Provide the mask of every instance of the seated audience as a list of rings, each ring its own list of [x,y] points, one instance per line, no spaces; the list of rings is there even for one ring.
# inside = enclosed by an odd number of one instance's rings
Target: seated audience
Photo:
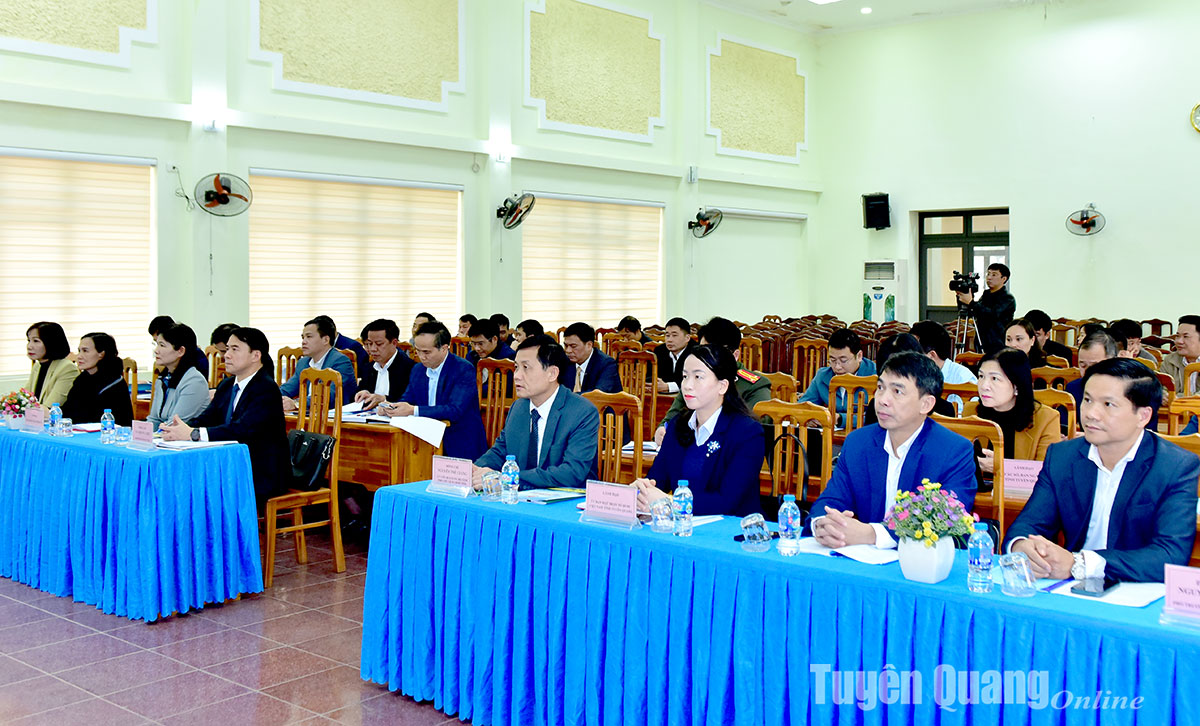
[[[1003,550],[1026,554],[1035,578],[1103,579],[1110,581],[1159,582],[1164,578],[1164,564],[1187,565],[1196,535],[1197,487],[1200,465],[1196,456],[1146,430],[1161,401],[1161,386],[1150,370],[1134,361],[1114,358],[1091,365],[1085,374],[1082,410],[1084,437],[1051,446],[1027,504],[1008,528]]]
[[[130,391],[123,377],[123,363],[113,337],[103,332],[88,333],[81,338],[77,351],[76,365],[79,371],[66,398],[61,407],[63,418],[70,418],[74,424],[99,422],[106,408],[111,410],[117,425],[130,426],[133,415]]]
[[[1035,309],[1028,312],[1023,318],[1034,327],[1034,336],[1043,353],[1047,356],[1057,356],[1065,359],[1069,365],[1073,362],[1072,350],[1065,345],[1056,341],[1051,338],[1053,323],[1046,312]]]
[[[843,328],[834,332],[829,338],[827,355],[828,365],[818,370],[807,389],[800,397],[800,402],[810,402],[825,407],[829,405],[830,381],[836,375],[874,376],[877,371],[875,363],[868,359],[864,359],[860,339],[856,332]],[[836,410],[844,413],[846,405],[845,391],[840,391]]]
[[[542,325],[538,320],[528,319],[519,323],[512,333],[512,346],[518,346],[527,338],[544,334],[544,329]]]
[[[248,447],[254,488],[260,513],[267,499],[284,491],[290,482],[291,465],[283,413],[277,403],[279,390],[274,378],[267,337],[258,329],[245,327],[234,330],[227,339],[228,345],[225,355],[225,367],[229,375],[218,385],[211,402],[198,416],[185,422],[177,415],[162,427],[164,441],[236,441]]]
[[[157,336],[164,330],[175,324],[175,322],[171,316],[163,315],[153,317],[148,326],[147,331],[150,337],[153,346],[157,347]],[[207,380],[209,372],[209,368],[207,356],[204,351],[197,348],[192,351],[192,355],[194,359],[193,364]]]
[[[650,337],[644,333],[641,323],[636,317],[630,316],[625,316],[619,322],[616,329],[618,334],[625,338],[639,343],[643,345],[652,341]]]
[[[923,479],[941,484],[943,491],[954,492],[969,512],[973,508],[976,491],[975,464],[971,442],[928,418],[942,390],[941,374],[930,359],[913,351],[894,354],[883,365],[875,402],[879,423],[848,434],[829,483],[812,508],[813,516],[804,529],[822,544],[833,548],[854,544],[870,544],[882,548],[896,547],[896,540],[882,523],[900,491],[916,492]]]
[[[301,372],[311,367],[318,370],[328,369],[337,371],[341,378],[341,401],[343,405],[353,401],[357,388],[353,366],[347,357],[332,347],[332,341],[336,336],[336,331],[328,317],[320,316],[307,322],[302,330],[301,346],[302,356],[297,363],[295,372],[281,387],[283,410],[289,412],[297,410]],[[331,406],[336,405],[338,401],[331,401]]]
[[[1047,447],[1061,440],[1059,413],[1035,400],[1031,367],[1027,356],[1016,349],[1004,348],[981,359],[978,385],[980,400],[966,403],[964,416],[977,416],[997,423],[1003,434],[1005,458],[1042,461],[1045,457]],[[985,448],[978,460],[984,473],[994,473],[994,451]]]
[[[1037,341],[1036,332],[1031,323],[1022,317],[1012,321],[1005,331],[1005,347],[1014,348],[1026,354],[1033,368],[1047,366],[1046,355]],[[1066,362],[1071,362],[1069,357]]]
[[[913,352],[925,354],[924,348],[917,338],[911,333],[897,333],[883,340],[879,346],[877,360],[885,362],[895,354],[903,352]],[[938,397],[935,401],[932,413],[952,417],[958,415],[958,409],[944,397]],[[875,409],[874,397],[866,404],[863,426],[879,423]],[[819,445],[819,439],[810,435],[810,439],[815,445]],[[932,356],[925,355],[933,360]]]
[[[681,389],[689,414],[673,418],[668,424],[661,448],[645,478],[637,480],[639,509],[647,509],[655,500],[669,496],[682,480],[686,480],[694,498],[693,511],[695,515],[715,514],[740,516],[761,511],[759,473],[764,461],[764,438],[762,425],[750,414],[736,388],[739,366],[731,352],[723,346],[699,345],[684,356]]]
[[[333,348],[339,351],[349,350],[353,352],[352,362],[360,371],[368,366],[368,354],[363,346],[359,342],[344,335],[339,331],[334,321],[329,316],[321,315],[314,318],[326,322],[333,329],[334,335],[331,339]]]
[[[157,383],[153,391],[150,410],[146,420],[156,427],[176,416],[188,420],[200,414],[209,404],[208,380],[195,367],[192,353],[197,345],[194,331],[187,325],[176,323],[158,333],[155,351],[155,367],[160,370]]]
[[[1200,361],[1200,315],[1185,315],[1180,318],[1174,336],[1174,350],[1166,355],[1161,362],[1160,371],[1169,375],[1174,379],[1177,395],[1184,395],[1185,388],[1184,373],[1187,365]],[[1200,386],[1196,386],[1195,374],[1193,374],[1192,391],[1200,391]]]
[[[360,333],[371,362],[360,370],[361,374],[358,384],[359,389],[355,396],[355,401],[362,402],[364,410],[370,410],[382,403],[399,401],[407,388],[415,361],[398,350],[399,327],[394,321],[387,319],[377,319],[367,324]]]
[[[1115,338],[1119,336],[1125,338],[1125,351],[1129,354],[1128,357],[1151,361],[1157,363],[1157,359],[1143,348],[1141,343],[1142,333],[1142,327],[1140,323],[1129,319],[1119,319],[1110,325],[1109,331]]]
[[[595,477],[598,452],[599,416],[596,407],[561,384],[559,377],[571,366],[561,346],[544,334],[526,338],[516,353],[514,379],[516,400],[510,409],[503,429],[493,446],[476,461],[473,469],[476,488],[481,488],[483,473],[500,471],[507,455],[514,455],[520,470],[521,489],[556,487],[583,487],[587,479]]]
[[[381,414],[391,416],[421,416],[447,421],[449,425],[443,437],[443,449],[446,456],[473,459],[478,458],[486,449],[486,438],[482,421],[474,367],[464,359],[450,353],[451,336],[444,324],[435,321],[423,324],[416,333],[416,349],[421,366],[413,369],[408,386],[400,402],[379,404],[378,410]]]
[[[412,336],[408,342],[415,347],[415,337],[419,328],[426,323],[432,322],[436,321],[433,315],[427,312],[419,312],[414,318],[411,329],[412,333]]]
[[[508,317],[502,313],[495,313],[488,317],[491,322],[495,323],[499,331],[499,338],[507,345],[511,347],[513,343],[512,337],[509,329],[510,321]]]
[[[474,366],[478,366],[479,361],[485,358],[512,360],[515,356],[515,351],[506,343],[502,340],[500,331],[496,323],[490,319],[484,319],[473,324],[469,332],[471,348],[466,359]]]
[[[670,318],[664,328],[664,344],[656,347],[654,352],[657,359],[658,379],[656,386],[659,393],[676,394],[679,390],[679,385],[682,375],[682,361],[685,353],[696,345],[690,335],[690,323],[682,317]]]
[[[478,318],[472,314],[467,313],[459,317],[456,337],[468,337],[470,328],[473,325],[478,321]]]
[[[56,322],[36,322],[27,329],[27,355],[32,361],[31,373],[24,388],[33,394],[37,402],[47,407],[64,403],[80,370],[69,358],[69,345],[63,328]]]
[[[217,326],[212,332],[210,339],[210,345],[216,348],[217,351],[222,354],[226,351],[228,338],[230,334],[241,326],[234,323],[226,323]]]
[[[616,360],[596,348],[596,338],[595,329],[583,322],[575,322],[564,331],[563,346],[572,366],[564,373],[563,383],[576,393],[584,393],[596,390],[608,393],[622,392],[622,387]]]
[[[942,374],[944,384],[954,384],[977,383],[978,379],[970,369],[952,359],[953,342],[946,328],[932,320],[925,320],[912,325],[911,333],[919,341],[923,353],[937,365]],[[955,406],[957,411],[962,412],[963,400],[957,395],[950,395],[945,399]],[[935,413],[939,413],[935,407]]]
[[[1105,331],[1096,331],[1083,338],[1079,348],[1077,366],[1081,374],[1085,374],[1089,367],[1104,360],[1118,357],[1120,351],[1116,340]],[[1082,401],[1083,393],[1083,382],[1082,378],[1067,383],[1064,389],[1074,397],[1078,408]]]

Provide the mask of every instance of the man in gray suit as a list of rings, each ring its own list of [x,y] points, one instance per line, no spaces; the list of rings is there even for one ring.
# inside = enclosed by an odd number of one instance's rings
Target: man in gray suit
[[[519,466],[521,488],[582,487],[588,478],[595,476],[598,450],[599,413],[592,403],[560,384],[560,377],[571,365],[562,347],[547,335],[535,335],[524,340],[517,350],[515,361],[514,387],[517,398],[508,414],[504,428],[493,447],[474,463],[474,481],[476,488],[481,488],[484,473],[500,470],[507,455],[514,455]]]

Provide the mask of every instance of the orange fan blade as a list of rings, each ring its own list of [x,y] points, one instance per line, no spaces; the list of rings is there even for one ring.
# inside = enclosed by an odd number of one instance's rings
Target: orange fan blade
[[[231,192],[227,192],[229,196],[239,198],[248,203],[250,201],[245,196],[235,193]]]
[[[219,200],[215,199],[210,202],[204,204],[205,208],[212,208],[217,206],[220,204]]]
[[[214,176],[214,184],[215,190],[221,193],[225,193],[225,190],[220,183],[219,174]]]

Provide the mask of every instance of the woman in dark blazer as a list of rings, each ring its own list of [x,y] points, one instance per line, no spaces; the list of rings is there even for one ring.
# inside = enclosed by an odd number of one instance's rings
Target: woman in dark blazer
[[[83,336],[77,350],[77,365],[80,371],[62,407],[63,416],[77,423],[98,423],[105,409],[110,409],[118,425],[129,426],[132,421],[132,406],[129,389],[123,378],[123,365],[114,339],[109,334],[97,332]]]
[[[751,416],[736,389],[737,363],[732,354],[722,347],[703,345],[686,352],[682,365],[681,394],[692,415],[675,417],[668,423],[662,446],[646,477],[633,483],[639,488],[639,507],[648,507],[654,500],[669,496],[681,480],[686,480],[694,496],[693,511],[695,515],[718,514],[740,516],[761,511],[759,474],[765,456],[762,425]]]

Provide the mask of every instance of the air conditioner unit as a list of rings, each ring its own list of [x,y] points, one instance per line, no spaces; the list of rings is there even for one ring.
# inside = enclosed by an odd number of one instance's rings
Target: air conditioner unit
[[[877,260],[864,262],[863,275],[863,319],[879,323],[907,319],[907,307],[904,298],[906,291],[906,260]]]

